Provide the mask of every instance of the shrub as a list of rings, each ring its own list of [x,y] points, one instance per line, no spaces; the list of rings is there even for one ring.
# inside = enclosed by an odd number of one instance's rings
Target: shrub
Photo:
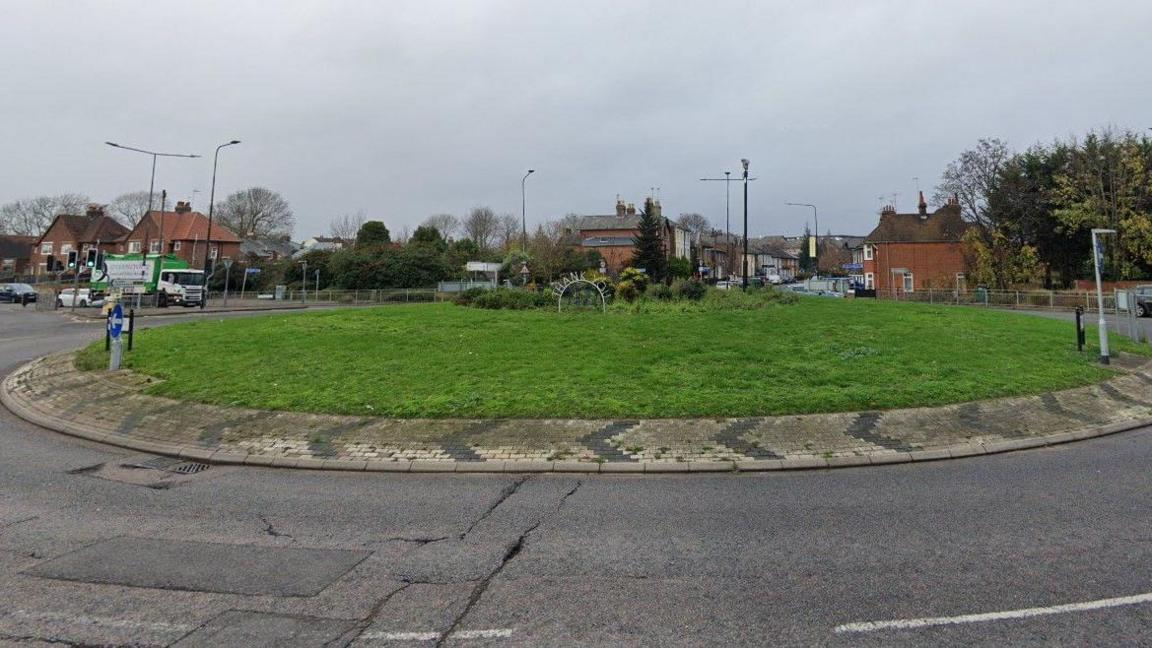
[[[628,267],[621,271],[619,278],[620,281],[628,281],[632,283],[638,293],[642,293],[646,290],[651,279],[651,276],[633,267]]]
[[[675,295],[671,287],[663,283],[657,283],[650,285],[646,291],[647,296],[660,301],[670,301],[674,299]]]
[[[629,279],[622,279],[616,284],[614,292],[615,297],[630,303],[636,300],[641,295],[641,290],[636,283]]]
[[[672,288],[675,294],[679,298],[694,301],[698,301],[704,297],[708,290],[707,286],[702,282],[694,280],[678,281],[674,283]]]
[[[455,304],[465,306],[470,306],[477,297],[488,291],[488,289],[478,287],[474,287],[465,290],[456,295],[453,301]]]
[[[552,298],[547,294],[531,291],[499,288],[492,290],[487,290],[475,296],[468,305],[473,307],[489,309],[501,309],[520,310],[540,308],[554,305]]]

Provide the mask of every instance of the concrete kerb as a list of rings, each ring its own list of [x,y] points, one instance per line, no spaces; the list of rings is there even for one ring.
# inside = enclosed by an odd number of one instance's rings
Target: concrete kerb
[[[7,376],[0,385],[0,403],[15,415],[38,426],[73,437],[140,452],[169,456],[213,464],[360,472],[479,473],[537,473],[541,472],[615,474],[650,474],[748,472],[842,468],[954,459],[1045,447],[1120,433],[1152,425],[1152,417],[1117,422],[1044,436],[971,444],[958,444],[952,447],[908,452],[889,451],[846,456],[809,456],[756,460],[673,462],[489,461],[485,462],[360,460],[338,460],[307,457],[270,456],[138,439],[92,429],[42,411],[24,401],[15,379],[21,370],[45,359],[40,358],[19,368]]]

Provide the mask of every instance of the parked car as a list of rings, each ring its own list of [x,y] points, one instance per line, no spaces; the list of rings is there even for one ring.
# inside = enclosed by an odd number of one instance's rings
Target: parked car
[[[1133,292],[1135,297],[1135,313],[1137,317],[1148,317],[1152,312],[1152,285],[1142,285],[1136,287]]]
[[[84,288],[78,289],[66,288],[59,293],[56,303],[58,308],[67,307],[72,307],[75,300],[75,306],[83,308],[90,306],[99,306],[103,304],[103,298],[99,295],[94,295],[90,289]]]
[[[9,283],[0,285],[0,302],[13,303],[21,303],[25,298],[22,296],[27,295],[26,299],[27,303],[33,303],[37,301],[37,293],[34,287],[28,284],[20,283]]]
[[[726,281],[718,281],[715,285],[716,288],[720,290],[728,290],[734,287],[738,287],[740,284],[737,282],[730,281],[724,280]]]

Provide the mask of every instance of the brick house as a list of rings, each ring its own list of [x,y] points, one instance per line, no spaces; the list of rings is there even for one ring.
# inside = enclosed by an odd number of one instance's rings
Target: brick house
[[[82,255],[89,249],[95,248],[108,252],[115,252],[119,241],[129,230],[105,213],[102,205],[89,205],[84,215],[58,215],[43,234],[33,242],[29,262],[30,270],[38,276],[63,269],[66,264],[69,251],[76,250]],[[54,268],[47,267],[50,258],[53,262]]]
[[[876,289],[879,295],[896,296],[922,289],[952,289],[963,280],[967,267],[962,240],[965,234],[973,225],[963,220],[959,203],[954,197],[947,204],[929,215],[925,200],[921,192],[918,213],[899,214],[890,206],[883,208],[878,226],[865,238],[862,251],[862,271],[865,289]]]
[[[35,236],[0,235],[0,278],[9,278],[29,274],[30,258],[33,247],[37,240]]]
[[[577,223],[575,235],[577,249],[583,252],[594,250],[601,254],[608,272],[615,274],[632,264],[634,253],[634,240],[639,234],[640,215],[633,204],[617,199],[615,215],[592,215],[580,217]],[[660,201],[649,198],[645,202],[645,210],[661,220],[661,238],[668,258],[691,258],[691,232],[663,216]]]
[[[149,211],[131,231],[126,233],[119,241],[118,253],[137,254],[144,252],[150,254],[172,254],[185,260],[193,267],[204,266],[208,233],[208,216],[192,210],[189,203],[181,201],[176,204],[175,210],[170,212]],[[217,222],[213,222],[211,233],[211,254],[213,258],[239,259],[241,251],[241,241],[232,231]]]

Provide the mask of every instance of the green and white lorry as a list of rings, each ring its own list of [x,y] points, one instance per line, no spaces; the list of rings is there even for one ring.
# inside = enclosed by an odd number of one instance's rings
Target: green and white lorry
[[[93,292],[105,294],[117,289],[123,295],[156,294],[159,306],[173,305],[196,306],[204,299],[205,274],[202,270],[194,269],[182,258],[172,255],[163,256],[156,254],[127,254],[123,255],[105,254],[100,266],[93,269],[90,287]]]

